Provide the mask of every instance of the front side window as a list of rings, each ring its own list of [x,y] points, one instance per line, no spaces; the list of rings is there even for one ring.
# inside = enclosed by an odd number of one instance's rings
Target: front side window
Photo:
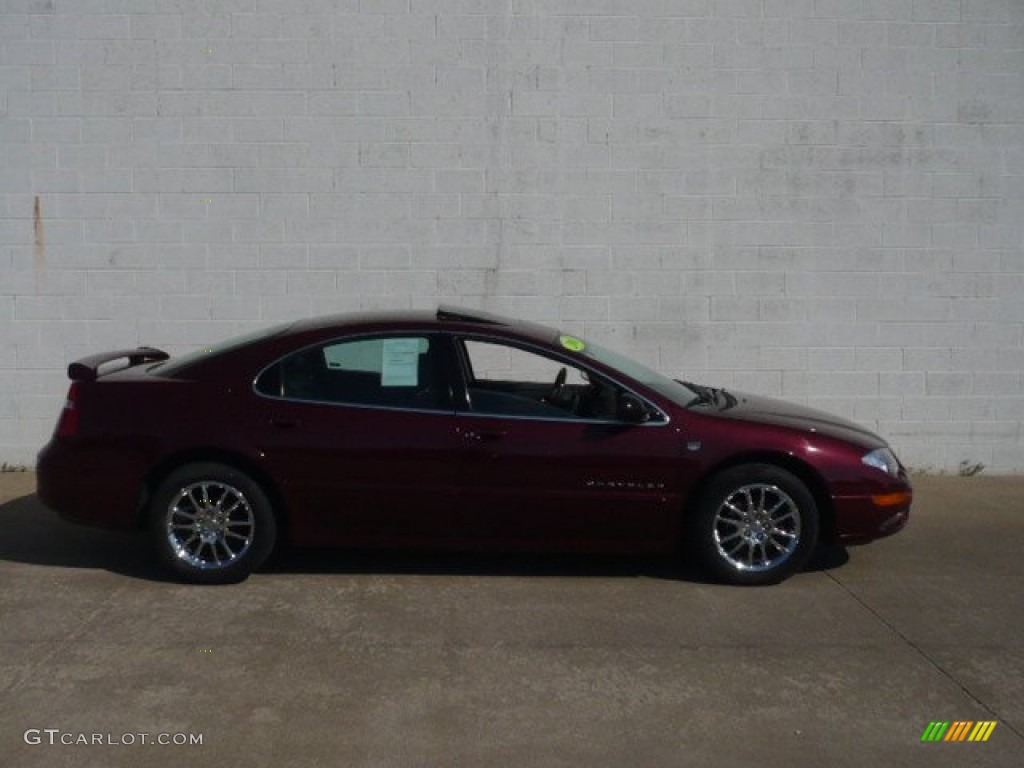
[[[610,421],[620,421],[620,409],[624,392],[623,388],[599,375],[556,358],[530,350],[491,340],[465,339],[461,341],[470,408],[480,414],[526,417]]]
[[[330,342],[305,349],[288,356],[266,370],[257,380],[256,389],[263,394],[292,400],[417,409],[445,409],[448,404],[448,391],[436,338],[424,336],[389,336]]]

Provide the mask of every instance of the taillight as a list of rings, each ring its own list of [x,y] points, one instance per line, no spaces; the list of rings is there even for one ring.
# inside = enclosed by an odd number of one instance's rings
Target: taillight
[[[71,437],[77,435],[79,424],[79,416],[77,408],[78,382],[72,382],[67,393],[67,397],[59,418],[55,434],[59,437]]]

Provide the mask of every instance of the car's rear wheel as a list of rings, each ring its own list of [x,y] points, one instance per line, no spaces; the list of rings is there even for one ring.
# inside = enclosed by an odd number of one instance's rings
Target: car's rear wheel
[[[152,535],[162,559],[180,578],[197,583],[231,583],[245,579],[272,551],[276,536],[276,525],[272,507],[262,488],[247,475],[234,467],[217,463],[196,463],[182,466],[171,473],[160,485],[152,498],[150,509]]]
[[[693,552],[712,577],[727,583],[747,585],[773,584],[786,578],[801,568],[815,547],[818,535],[818,513],[814,499],[804,483],[790,472],[769,464],[750,464],[730,468],[713,477],[700,496],[689,520],[688,538]]]

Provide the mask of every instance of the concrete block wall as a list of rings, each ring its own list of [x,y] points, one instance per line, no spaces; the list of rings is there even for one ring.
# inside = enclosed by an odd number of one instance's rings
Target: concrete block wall
[[[991,471],[1024,471],[1024,3],[1013,0],[114,0],[0,0],[0,460],[28,464],[53,427],[66,385],[63,367],[82,353],[144,343],[181,351],[280,319],[364,308],[432,306],[439,301],[482,306],[555,324],[616,347],[676,375],[810,403],[859,420],[885,434],[913,466],[955,471],[961,462],[982,463]]]

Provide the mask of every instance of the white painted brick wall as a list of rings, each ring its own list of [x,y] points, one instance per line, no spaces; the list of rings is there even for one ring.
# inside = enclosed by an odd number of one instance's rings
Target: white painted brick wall
[[[964,460],[998,471],[1024,471],[1024,5],[1016,0],[269,0],[129,2],[118,0],[0,0],[0,461],[29,464],[52,428],[66,383],[62,368],[74,357],[111,347],[151,342],[177,352],[262,324],[308,314],[381,307],[430,307],[442,300],[530,316],[612,344],[675,375],[781,396],[830,409],[878,428],[914,466],[953,470]]]

